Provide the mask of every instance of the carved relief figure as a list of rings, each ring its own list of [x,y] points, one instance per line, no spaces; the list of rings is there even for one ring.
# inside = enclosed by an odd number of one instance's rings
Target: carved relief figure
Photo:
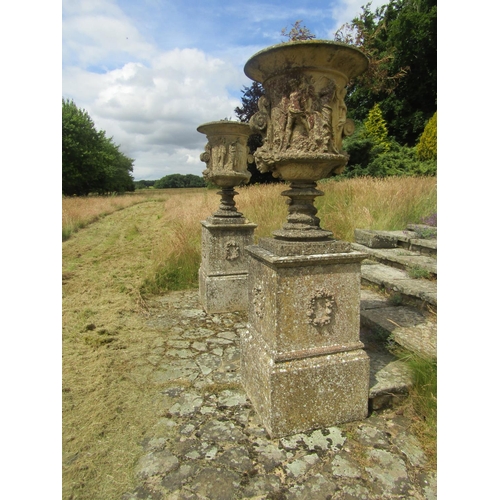
[[[234,142],[230,144],[229,143],[228,152],[228,160],[224,167],[227,170],[236,170],[237,163],[238,159],[237,148],[237,141]]]
[[[309,301],[309,307],[306,313],[308,317],[308,322],[317,327],[323,327],[331,323],[334,318],[336,306],[333,296],[329,292],[324,289],[318,289]]]
[[[238,259],[240,256],[240,251],[239,247],[237,243],[233,241],[231,241],[226,243],[225,247],[226,253],[225,251],[225,256],[226,260],[232,261]]]
[[[296,131],[299,136],[306,137],[309,135],[310,125],[306,108],[306,95],[303,89],[298,89],[300,90],[291,93],[289,97],[289,102],[287,112],[287,117],[285,133],[285,140],[282,145],[282,149],[289,149],[291,142],[292,136]]]
[[[344,134],[344,125],[346,124],[347,116],[347,108],[344,99],[348,90],[345,87],[341,88],[337,86],[336,100],[336,114],[335,121],[336,125],[335,130],[335,140],[336,150],[339,151],[342,149],[342,138]]]
[[[334,82],[330,81],[319,91],[318,97],[320,110],[317,114],[318,116],[318,125],[315,132],[315,143],[320,152],[324,153],[337,152],[333,145],[334,143],[332,121],[333,117],[332,103],[335,92],[335,87]]]

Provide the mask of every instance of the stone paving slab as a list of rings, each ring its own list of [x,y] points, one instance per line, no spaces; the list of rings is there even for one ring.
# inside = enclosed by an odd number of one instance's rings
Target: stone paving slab
[[[436,472],[410,428],[411,420],[396,408],[376,410],[365,420],[275,439],[270,439],[240,384],[239,375],[239,336],[246,327],[246,318],[241,312],[209,315],[199,308],[197,291],[175,292],[148,303],[150,314],[148,324],[158,330],[158,340],[155,345],[161,360],[156,359],[148,376],[158,389],[157,396],[164,409],[142,443],[144,454],[137,462],[137,487],[122,496],[122,500],[151,499],[285,499],[392,499],[401,498],[436,499]],[[374,367],[371,384],[377,395],[388,379],[397,380],[403,386],[404,370],[398,371],[393,359],[367,330],[361,336]]]
[[[362,245],[356,244],[352,244],[352,248],[361,252],[367,253],[369,258],[377,261],[383,264],[395,267],[404,270],[408,268],[416,267],[424,269],[436,277],[437,274],[437,259],[427,255],[423,255],[419,252],[400,248],[380,249],[367,248]]]
[[[411,351],[416,353],[425,358],[432,359],[437,359],[437,322],[428,319],[422,312],[410,307],[385,305],[387,306],[371,307],[367,306],[366,302],[362,301],[361,310],[361,323],[373,332],[377,332],[391,337],[393,341]]]
[[[376,249],[404,248],[424,254],[434,256],[437,254],[437,228],[424,225],[413,224],[408,226],[407,230],[399,231],[356,229],[354,234],[356,243],[362,246],[365,252],[367,248]],[[421,238],[418,229],[431,232],[435,231],[436,237],[427,238]]]
[[[410,297],[415,297],[434,306],[437,306],[437,281],[433,281],[424,279],[413,279],[409,277],[406,271],[390,267],[383,264],[366,262],[362,263],[361,272],[361,276],[363,280],[383,287],[390,291],[399,292]]]

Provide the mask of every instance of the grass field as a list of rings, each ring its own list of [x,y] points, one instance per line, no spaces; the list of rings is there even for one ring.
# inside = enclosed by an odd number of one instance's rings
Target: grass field
[[[62,306],[63,342],[63,499],[117,499],[134,485],[134,466],[142,451],[140,444],[142,436],[158,418],[159,408],[152,403],[154,390],[148,382],[148,357],[153,351],[157,332],[146,325],[148,294],[163,293],[170,289],[197,286],[197,272],[200,261],[201,221],[217,209],[219,198],[215,190],[194,189],[190,190],[167,190],[106,198],[63,198],[63,293]],[[337,238],[352,240],[355,228],[403,229],[408,222],[415,222],[436,212],[437,195],[435,178],[393,178],[384,180],[356,179],[340,182],[330,181],[318,185],[326,194],[316,200],[323,228],[333,231]],[[249,220],[258,224],[256,239],[268,235],[283,224],[286,216],[285,199],[279,194],[285,189],[282,185],[238,187],[237,207]]]

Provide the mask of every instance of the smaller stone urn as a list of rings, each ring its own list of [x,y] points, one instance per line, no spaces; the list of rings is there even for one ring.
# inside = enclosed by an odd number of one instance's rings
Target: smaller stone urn
[[[237,211],[235,206],[234,197],[238,193],[234,190],[235,186],[248,183],[252,174],[247,170],[247,162],[253,162],[253,158],[249,153],[247,142],[251,133],[250,126],[245,123],[222,120],[203,124],[198,127],[197,131],[206,135],[208,140],[205,150],[200,156],[200,160],[206,163],[207,167],[202,173],[205,179],[220,187],[221,202],[219,208],[212,216],[217,218],[236,217],[242,217],[242,214]]]
[[[248,259],[244,248],[253,244],[253,236],[256,225],[251,223],[236,209],[234,197],[237,193],[233,187],[249,182],[251,175],[247,169],[248,162],[252,160],[247,143],[250,132],[249,124],[224,120],[201,125],[196,129],[207,136],[208,142],[199,158],[208,166],[203,172],[204,178],[221,188],[218,192],[221,196],[219,208],[207,220],[202,221],[201,264],[199,271],[199,287],[201,304],[207,313],[215,313],[237,311],[246,311],[248,307]]]

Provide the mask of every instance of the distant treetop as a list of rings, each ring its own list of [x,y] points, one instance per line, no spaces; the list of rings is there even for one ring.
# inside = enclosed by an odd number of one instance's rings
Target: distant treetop
[[[301,26],[302,20],[297,20],[292,27],[289,32],[286,32],[287,26],[281,30],[281,37],[286,37],[289,39],[286,41],[299,41],[315,39],[316,35],[312,34],[309,29],[305,26]]]

